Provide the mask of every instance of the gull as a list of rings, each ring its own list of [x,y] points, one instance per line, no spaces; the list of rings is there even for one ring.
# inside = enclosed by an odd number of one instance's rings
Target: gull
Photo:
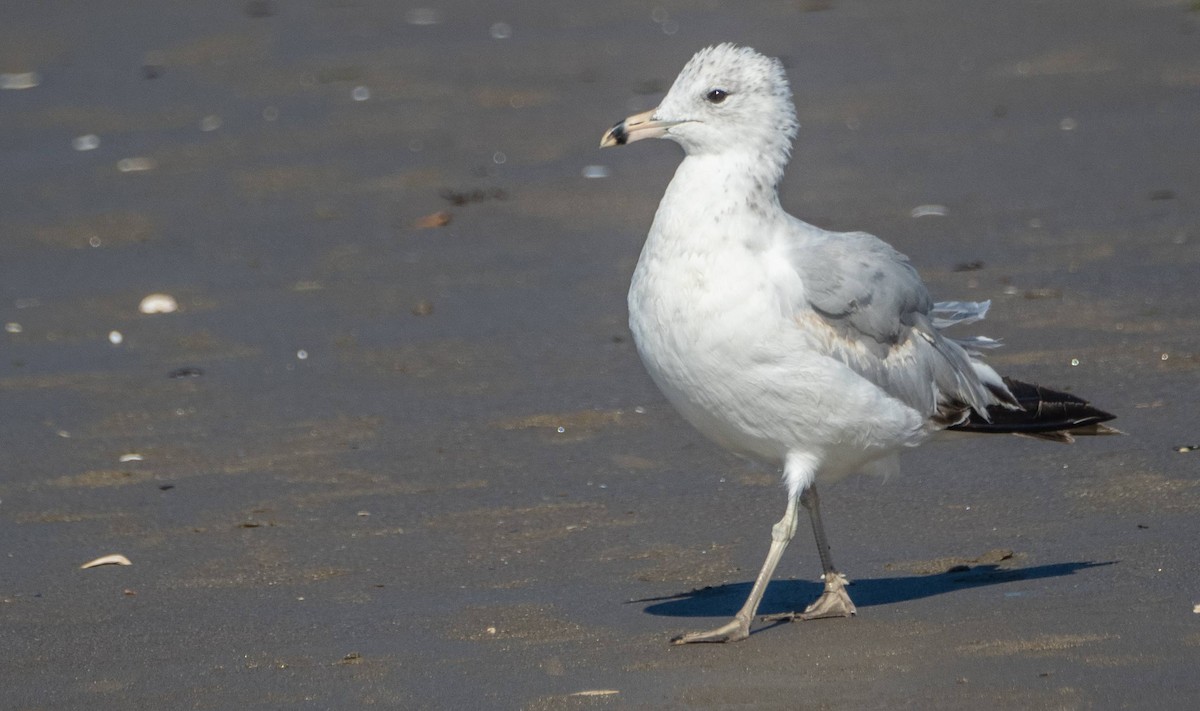
[[[999,345],[987,337],[953,338],[943,331],[983,319],[991,302],[935,302],[909,260],[882,240],[862,232],[834,233],[806,223],[784,211],[777,192],[798,126],[788,81],[780,61],[728,43],[702,49],[687,63],[657,108],[621,120],[602,136],[601,148],[662,137],[682,145],[685,155],[660,202],[639,259],[628,294],[629,324],[639,355],[653,381],[683,417],[704,435],[733,452],[781,468],[787,495],[786,513],[772,528],[770,549],[745,603],[728,624],[672,639],[672,643],[731,642],[747,638],[762,596],[785,549],[797,530],[800,506],[809,514],[822,568],[823,594],[803,611],[770,616],[766,620],[805,620],[856,615],[845,578],[833,564],[821,516],[817,487],[863,471],[895,471],[899,454],[942,432],[1013,433],[1070,443],[1075,435],[1117,433],[1103,423],[1115,417],[1072,395],[1003,377],[981,360],[981,350]]]

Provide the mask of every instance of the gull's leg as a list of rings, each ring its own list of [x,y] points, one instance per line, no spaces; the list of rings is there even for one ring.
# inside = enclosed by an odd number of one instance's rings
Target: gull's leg
[[[822,577],[826,588],[818,600],[799,613],[786,613],[763,617],[769,621],[800,619],[808,620],[832,617],[848,617],[856,614],[856,609],[845,588],[848,582],[845,576],[837,571],[833,564],[828,543],[821,518],[819,504],[819,498],[814,484],[810,484],[800,496],[800,502],[809,512],[815,538],[823,570]]]
[[[749,636],[750,622],[754,617],[765,590],[785,549],[795,533],[798,521],[797,499],[790,496],[784,517],[772,527],[772,541],[768,554],[745,603],[730,622],[712,630],[690,633],[672,639],[673,644],[684,644],[698,642],[731,642],[743,639]]]

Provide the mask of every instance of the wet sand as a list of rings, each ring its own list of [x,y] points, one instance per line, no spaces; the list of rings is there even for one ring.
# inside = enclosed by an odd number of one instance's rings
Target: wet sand
[[[166,2],[9,7],[0,34],[0,72],[33,88],[0,90],[0,418],[0,686],[9,709],[454,708],[1194,708],[1199,705],[1200,483],[1200,446],[1200,231],[1200,14],[1182,0],[967,3],[945,1],[712,3],[436,4],[424,11],[380,1],[297,3],[260,0],[226,4]],[[853,580],[858,618],[764,627],[740,645],[669,647],[670,636],[714,624],[740,606],[785,503],[777,476],[708,445],[673,413],[644,374],[626,330],[624,292],[652,213],[680,155],[664,141],[603,153],[594,146],[612,121],[652,106],[696,48],[729,39],[786,59],[802,126],[782,197],[789,210],[826,228],[871,230],[910,255],[939,299],[994,300],[984,331],[1006,343],[990,360],[1005,374],[1071,390],[1116,413],[1126,434],[1065,446],[1006,437],[933,444],[906,456],[900,477],[850,479],[822,492],[836,559]],[[761,612],[800,608],[818,593],[816,550],[802,533],[787,554]],[[156,291],[175,297],[176,313],[142,315],[138,301]],[[124,553],[132,566],[78,567],[106,553]],[[72,140],[92,134],[99,146],[76,151]]]

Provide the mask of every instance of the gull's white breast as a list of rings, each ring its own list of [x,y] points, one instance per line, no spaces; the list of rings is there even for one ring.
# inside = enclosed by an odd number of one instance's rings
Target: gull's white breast
[[[790,242],[804,237],[795,230],[804,228],[781,210],[742,205],[720,206],[717,194],[706,200],[704,183],[689,182],[685,160],[663,199],[637,265],[629,294],[630,326],[638,351],[651,377],[684,418],[712,440],[733,451],[779,465],[790,454],[800,453],[820,461],[822,479],[841,477],[905,445],[917,444],[925,435],[924,418],[828,354],[828,332],[806,327],[816,315],[807,307],[799,274],[789,263]]]

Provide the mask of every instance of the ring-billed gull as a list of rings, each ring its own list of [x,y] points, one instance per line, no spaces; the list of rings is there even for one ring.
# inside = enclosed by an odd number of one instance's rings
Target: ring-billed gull
[[[777,191],[798,125],[782,63],[744,47],[724,44],[701,50],[687,63],[657,109],[621,120],[601,138],[602,148],[650,138],[667,138],[680,144],[686,154],[663,196],[636,267],[628,297],[630,327],[640,355],[653,380],[686,420],[714,441],[735,452],[782,467],[788,497],[785,516],[773,526],[770,550],[745,604],[729,624],[673,639],[674,643],[735,641],[746,638],[765,589],[798,524],[798,505],[809,512],[823,570],[824,593],[806,610],[773,619],[809,619],[855,615],[845,577],[834,568],[822,524],[816,485],[866,470],[893,467],[899,453],[944,430],[1015,433],[1068,442],[1073,435],[1117,432],[1101,423],[1114,417],[1071,395],[1005,378],[979,360],[979,349],[998,345],[989,338],[953,339],[941,331],[983,319],[989,302],[934,302],[908,259],[878,238],[861,232],[833,233],[808,224],[783,211]]]

